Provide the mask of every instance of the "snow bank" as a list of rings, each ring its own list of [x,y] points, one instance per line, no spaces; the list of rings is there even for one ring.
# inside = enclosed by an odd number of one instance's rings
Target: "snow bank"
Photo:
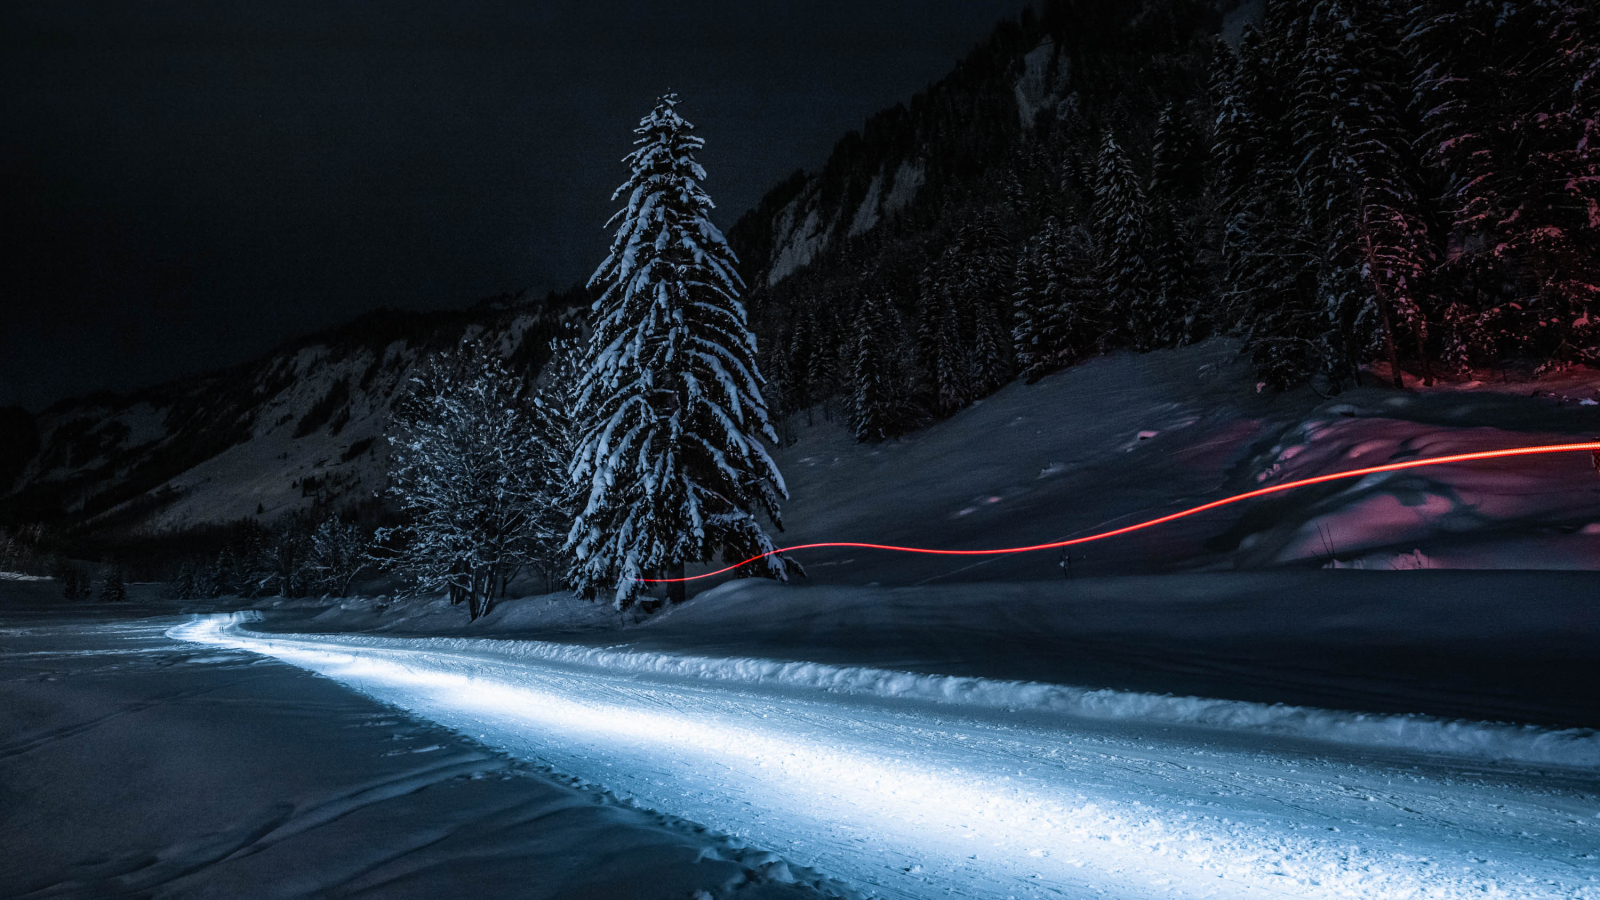
[[[1600,517],[1600,487],[1585,455],[1569,454],[1543,459],[1502,459],[1383,474],[1288,495],[1277,500],[1277,521],[1242,538],[1240,561],[1253,567],[1315,559],[1348,561],[1365,557],[1369,569],[1409,551],[1425,554],[1433,568],[1600,568],[1600,538],[1584,532],[1584,525]],[[1418,458],[1572,440],[1573,433],[1515,431],[1502,427],[1440,427],[1401,418],[1353,416],[1348,418],[1313,418],[1287,433],[1259,467],[1255,480],[1268,484],[1361,466]],[[1453,400],[1471,410],[1481,397],[1432,397],[1432,406]],[[1364,410],[1348,404],[1334,404],[1326,412],[1355,414]],[[1405,397],[1395,412],[1426,405]],[[1416,561],[1398,560],[1397,569]]]
[[[473,622],[465,604],[451,604],[445,595],[399,599],[386,596],[311,600],[273,598],[256,603],[257,609],[275,613],[286,612],[287,627],[334,632],[363,631],[400,635],[479,634],[509,635],[567,633],[614,629],[625,624],[635,624],[645,617],[637,608],[620,614],[610,604],[582,600],[565,591],[495,601],[488,614]],[[295,613],[313,613],[309,618],[297,619]]]
[[[172,638],[241,647],[285,645],[360,652],[415,651],[456,654],[522,664],[530,663],[747,686],[809,690],[988,709],[1022,710],[1083,719],[1121,721],[1267,733],[1352,746],[1528,764],[1600,769],[1600,733],[1585,728],[1564,730],[1413,715],[1368,714],[1275,704],[1121,691],[971,677],[922,674],[877,668],[750,658],[724,658],[579,646],[541,641],[510,641],[474,638],[395,639],[368,635],[265,635],[245,628],[253,613],[201,618],[171,630]]]

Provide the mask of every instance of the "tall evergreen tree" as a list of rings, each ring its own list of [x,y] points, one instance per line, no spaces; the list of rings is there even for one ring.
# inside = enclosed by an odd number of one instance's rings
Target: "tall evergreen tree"
[[[1030,384],[1046,374],[1070,364],[1093,345],[1098,330],[1093,311],[1102,294],[1092,241],[1082,227],[1064,227],[1053,217],[1046,222],[1018,260],[1015,279],[1013,343],[1023,378]]]
[[[1194,199],[1204,188],[1206,175],[1205,166],[1206,154],[1201,138],[1186,109],[1170,101],[1163,109],[1158,119],[1152,153],[1151,196],[1167,202],[1186,202]]]
[[[1220,92],[1214,153],[1221,217],[1223,274],[1220,303],[1224,318],[1242,333],[1262,381],[1277,388],[1301,382],[1323,366],[1329,355],[1324,339],[1328,333],[1318,308],[1315,277],[1318,248],[1305,223],[1293,171],[1294,154],[1281,72],[1295,72],[1300,52],[1294,22],[1281,14],[1283,4],[1269,7],[1262,29],[1247,28],[1236,57],[1221,53],[1214,84]]]
[[[1014,264],[1008,239],[992,214],[984,213],[964,225],[950,254],[950,261],[956,272],[956,301],[970,319],[972,339],[970,382],[977,396],[986,395],[1010,380],[1013,374],[1010,346],[1003,321],[1008,310]]]
[[[1308,45],[1294,107],[1295,142],[1300,161],[1297,174],[1309,228],[1323,244],[1318,286],[1325,327],[1344,337],[1339,371],[1359,365],[1373,331],[1380,332],[1396,385],[1400,385],[1398,333],[1402,328],[1414,339],[1419,365],[1428,373],[1421,299],[1429,260],[1428,232],[1415,191],[1410,141],[1401,120],[1403,106],[1397,81],[1401,60],[1397,49],[1383,38],[1384,22],[1365,7],[1345,0],[1321,0],[1308,18]]]
[[[951,286],[925,278],[917,340],[926,392],[934,409],[941,415],[950,415],[968,405],[974,397],[970,381],[972,370],[968,348],[964,340],[960,312]]]
[[[1444,318],[1444,355],[1461,364],[1514,351],[1550,360],[1600,362],[1600,125],[1600,9],[1572,0],[1423,0],[1415,11],[1407,42],[1417,70],[1414,98],[1423,120],[1423,159],[1444,185],[1443,204],[1451,216],[1441,272],[1456,297]]]
[[[304,567],[306,571],[308,585],[337,597],[348,596],[351,585],[359,574],[371,563],[369,535],[355,523],[343,521],[333,515],[322,521],[311,534]]]
[[[709,217],[713,204],[701,186],[706,173],[693,157],[704,143],[676,110],[677,96],[668,93],[640,123],[636,148],[627,158],[632,174],[613,196],[628,198],[611,222],[617,228],[611,251],[590,281],[603,290],[594,307],[594,324],[579,383],[586,425],[570,475],[589,490],[569,535],[568,548],[576,557],[575,586],[589,596],[608,590],[619,607],[630,604],[643,586],[637,579],[656,573],[681,578],[686,562],[707,560],[719,552],[740,559],[775,549],[754,515],[758,507],[778,523],[778,501],[786,495],[780,473],[761,442],[776,440],[767,416],[754,338],[748,328],[734,256]],[[750,572],[785,578],[786,562],[772,555],[750,565]],[[684,596],[681,581],[669,591],[674,601]]]
[[[833,326],[833,315],[819,313],[813,308],[807,330],[811,338],[805,371],[805,383],[814,401],[822,402],[825,418],[831,416],[831,404],[827,401],[838,394],[841,369],[847,367],[850,355],[842,345],[836,330]]]
[[[1105,283],[1108,298],[1115,308],[1116,330],[1139,349],[1148,349],[1173,343],[1174,323],[1163,320],[1162,311],[1156,307],[1149,230],[1149,212],[1145,195],[1128,156],[1110,131],[1103,136],[1096,190],[1095,212],[1098,223]]]
[[[1172,324],[1171,339],[1183,344],[1203,336],[1197,310],[1202,287],[1197,269],[1194,238],[1188,211],[1205,187],[1206,157],[1199,137],[1185,109],[1168,102],[1159,117],[1152,154],[1152,171],[1149,195],[1152,280],[1155,307],[1161,320]]]
[[[815,423],[811,419],[811,409],[820,396],[811,383],[811,377],[818,370],[812,363],[818,352],[818,326],[815,311],[808,306],[796,318],[791,332],[787,353],[787,370],[790,376],[788,384],[788,397],[795,411],[803,410],[807,411],[808,425]]]
[[[103,567],[100,580],[97,589],[98,593],[97,598],[100,602],[125,602],[128,598],[121,568],[113,563]]]
[[[855,322],[854,366],[852,375],[851,422],[857,440],[863,442],[880,442],[893,436],[897,431],[902,416],[899,373],[895,358],[896,344],[890,329],[889,312],[873,295],[869,294],[862,301]]]
[[[792,414],[796,411],[794,378],[790,370],[788,344],[779,334],[777,340],[768,344],[765,350],[766,362],[762,369],[768,381],[763,393],[770,403],[769,414],[773,421],[778,435],[780,448],[791,444],[796,440],[791,419]]]

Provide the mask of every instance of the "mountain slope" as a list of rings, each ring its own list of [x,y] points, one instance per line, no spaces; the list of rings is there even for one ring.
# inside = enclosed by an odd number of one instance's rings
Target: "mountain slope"
[[[383,487],[386,445],[382,438],[390,408],[420,357],[470,337],[495,341],[517,370],[534,373],[546,357],[549,339],[578,314],[567,295],[553,295],[543,303],[504,298],[457,311],[408,313],[380,310],[330,330],[298,339],[241,366],[123,394],[102,394],[58,402],[27,423],[36,435],[37,451],[21,468],[10,493],[0,499],[0,519],[55,522],[98,533],[152,532],[259,516],[267,520],[316,505],[339,510],[363,503]]]
[[[1102,123],[1137,129],[1146,139],[1163,102],[1199,97],[1209,43],[1216,35],[1232,33],[1259,13],[1258,4],[1236,0],[1115,0],[1052,0],[1037,14],[1030,8],[1016,21],[1004,21],[949,74],[907,102],[872,116],[861,129],[841,139],[822,168],[813,173],[798,172],[772,190],[728,232],[752,285],[771,287],[814,262],[830,268],[857,262],[890,237],[947,227],[957,207],[988,191],[987,181],[1049,176],[1048,172],[1020,172],[1017,162],[1030,144],[1048,155],[1060,155],[1060,131],[1094,135]],[[885,232],[850,248],[847,244],[874,231]]]

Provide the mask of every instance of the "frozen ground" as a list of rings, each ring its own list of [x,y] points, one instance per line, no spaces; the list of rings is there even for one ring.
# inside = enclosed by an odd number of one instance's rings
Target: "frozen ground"
[[[177,617],[129,618],[127,611],[78,606],[66,613],[9,584],[0,587],[0,897],[31,898],[428,898],[467,896],[478,898],[803,898],[817,895],[764,855],[684,821],[630,807],[448,729],[266,657],[166,638]]]

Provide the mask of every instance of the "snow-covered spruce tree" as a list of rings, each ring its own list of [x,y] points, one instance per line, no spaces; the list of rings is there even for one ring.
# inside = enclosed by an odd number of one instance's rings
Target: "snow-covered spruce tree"
[[[63,598],[67,600],[87,600],[92,598],[92,587],[90,579],[87,573],[77,567],[67,563],[59,577],[62,582],[62,588]],[[186,596],[182,599],[191,599]]]
[[[705,173],[693,156],[704,144],[676,110],[677,96],[668,93],[640,123],[636,148],[627,158],[632,174],[613,196],[627,199],[610,223],[617,228],[611,249],[589,283],[602,289],[579,384],[585,424],[570,476],[588,491],[566,545],[575,558],[574,587],[588,596],[609,591],[619,607],[630,605],[643,586],[637,579],[655,574],[681,578],[686,563],[722,556],[738,560],[775,549],[754,515],[758,507],[778,524],[778,501],[787,495],[780,474],[761,441],[777,441],[768,419],[754,337],[749,330],[733,253],[709,217],[713,204],[701,186]],[[786,578],[787,561],[771,555],[749,565],[746,573]],[[680,581],[668,590],[672,601],[684,598]]]
[[[1151,196],[1167,203],[1185,202],[1193,199],[1204,189],[1206,173],[1205,169],[1206,153],[1199,135],[1186,108],[1170,102],[1163,109],[1158,120],[1152,154]]]
[[[765,361],[762,367],[767,383],[763,393],[770,403],[769,414],[779,438],[779,448],[791,445],[797,440],[791,415],[797,410],[794,400],[794,378],[790,368],[788,343],[780,332],[764,350]]]
[[[968,348],[963,340],[960,312],[952,286],[924,277],[917,335],[917,346],[924,383],[924,393],[929,397],[932,408],[941,416],[948,416],[963,408],[974,399],[970,378],[973,369]]]
[[[857,440],[861,442],[881,442],[895,435],[899,430],[901,413],[900,376],[896,358],[897,344],[890,328],[889,311],[870,293],[862,300],[855,322],[855,339],[850,420]]]
[[[323,521],[311,532],[305,564],[307,585],[339,597],[348,596],[351,583],[371,562],[368,534],[356,524],[329,517]]]
[[[842,341],[830,310],[820,304],[812,307],[809,325],[811,345],[804,372],[804,379],[813,402],[820,402],[825,421],[831,421],[833,412],[832,398],[841,393],[841,375],[847,375],[851,361],[847,342]]]
[[[1116,330],[1138,349],[1150,349],[1175,343],[1176,323],[1171,320],[1171,311],[1156,308],[1157,297],[1154,289],[1149,228],[1149,211],[1145,196],[1130,160],[1112,133],[1107,131],[1102,142],[1095,192],[1095,210],[1101,247],[1105,287],[1117,321]]]
[[[1098,327],[1091,313],[1101,293],[1092,241],[1083,227],[1062,227],[1053,216],[1046,222],[1018,260],[1015,281],[1013,342],[1023,378],[1030,384],[1053,370],[1065,367],[1089,350],[1097,339]]]
[[[31,554],[27,553],[27,548],[18,531],[0,527],[0,571],[15,572],[24,572],[25,568],[31,561]]]
[[[796,315],[789,340],[787,356],[787,368],[791,377],[789,399],[795,411],[805,410],[807,417],[807,426],[814,424],[813,406],[826,396],[822,385],[814,384],[812,379],[823,374],[824,367],[816,359],[827,351],[822,347],[818,318],[813,307],[808,305]]]
[[[1553,362],[1600,362],[1600,69],[1600,6],[1571,0],[1421,0],[1412,14],[1406,41],[1415,69],[1414,102],[1423,120],[1422,157],[1430,174],[1442,182],[1442,205],[1450,215],[1440,273],[1454,300],[1442,314],[1442,357],[1459,368],[1514,352]]]
[[[1024,382],[1031,384],[1057,366],[1061,355],[1055,349],[1056,342],[1046,337],[1045,332],[1051,326],[1052,310],[1048,302],[1049,275],[1055,266],[1055,254],[1059,239],[1059,227],[1055,218],[1050,216],[1038,233],[1028,240],[1017,260],[1013,283],[1013,351]]]
[[[1296,174],[1310,231],[1321,239],[1318,291],[1324,326],[1338,336],[1327,342],[1343,350],[1336,358],[1347,361],[1330,373],[1337,377],[1355,370],[1376,332],[1382,338],[1396,387],[1401,385],[1397,331],[1409,334],[1425,379],[1430,382],[1421,300],[1427,271],[1431,268],[1427,229],[1414,187],[1409,137],[1401,124],[1400,53],[1381,36],[1370,11],[1346,0],[1322,0],[1309,16],[1304,65],[1297,83],[1292,117],[1298,165]]]
[[[1152,282],[1155,295],[1154,306],[1170,321],[1175,323],[1177,343],[1187,343],[1203,337],[1208,324],[1202,321],[1198,311],[1202,287],[1196,258],[1194,234],[1200,229],[1192,210],[1205,184],[1205,157],[1198,135],[1186,110],[1169,102],[1159,117],[1153,153],[1149,195]]]
[[[224,546],[213,563],[206,568],[207,578],[202,586],[205,597],[209,599],[240,593],[243,589],[240,583],[239,562],[232,546]]]
[[[972,324],[972,338],[970,383],[976,396],[987,395],[1009,381],[1014,374],[1011,346],[1003,323],[1008,310],[1014,264],[1009,242],[992,215],[985,213],[963,226],[957,238],[950,262],[955,271],[954,282],[958,307],[964,309]]]
[[[379,532],[384,564],[409,577],[411,593],[448,592],[453,603],[466,602],[472,620],[488,612],[495,593],[515,571],[534,560],[535,524],[542,503],[537,423],[525,380],[510,373],[494,347],[466,341],[458,349],[429,358],[392,414],[389,489],[407,523]]]
[[[97,589],[97,599],[101,602],[125,602],[127,598],[126,588],[120,567],[113,564],[109,564],[102,568],[101,576]]]
[[[1262,30],[1246,28],[1237,57],[1221,48],[1213,82],[1218,108],[1213,154],[1222,225],[1222,318],[1243,333],[1258,373],[1265,384],[1279,388],[1303,382],[1318,370],[1326,370],[1333,351],[1327,344],[1328,331],[1317,302],[1315,273],[1319,247],[1308,233],[1293,172],[1294,150],[1286,121],[1290,113],[1275,73],[1293,70],[1304,46],[1296,48],[1293,21],[1272,13],[1282,7],[1272,6]]]
[[[169,599],[185,600],[202,599],[202,595],[197,567],[192,560],[184,560],[180,565],[175,579],[167,584],[164,594]]]

